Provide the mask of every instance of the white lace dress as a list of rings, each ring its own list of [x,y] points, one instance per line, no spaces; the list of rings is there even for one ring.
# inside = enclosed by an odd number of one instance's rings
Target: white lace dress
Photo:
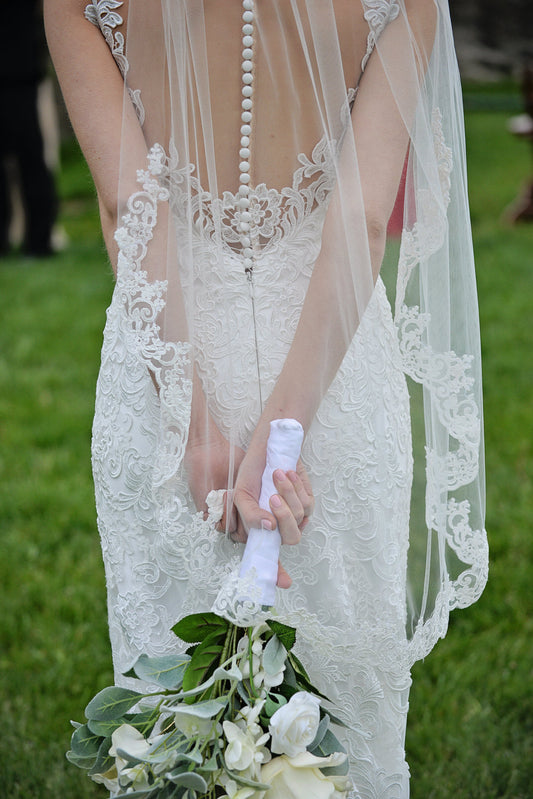
[[[408,797],[408,769],[403,755],[411,664],[406,636],[406,579],[412,463],[409,400],[398,337],[383,283],[379,280],[355,336],[306,436],[302,457],[311,478],[317,506],[300,545],[284,552],[283,561],[294,582],[292,589],[277,592],[280,619],[298,628],[298,653],[318,685],[337,706],[337,712],[351,727],[342,733],[350,758],[352,779],[361,798],[398,799]],[[122,675],[141,652],[161,654],[178,648],[171,626],[184,614],[210,609],[221,586],[237,565],[241,550],[219,534],[195,510],[183,470],[178,471],[164,491],[154,496],[154,469],[158,469],[159,399],[146,366],[135,355],[125,298],[136,278],[131,270],[120,268],[105,330],[93,433],[93,460],[98,516],[107,580],[110,631],[117,683],[133,684]],[[203,298],[193,321],[196,365],[212,415],[222,433],[236,432],[238,445],[246,450],[260,413],[260,398],[243,389],[241,401],[232,374],[258,372],[263,396],[270,394],[288,352],[321,242],[322,228],[335,177],[330,148],[321,140],[309,156],[302,155],[291,185],[279,191],[261,183],[250,190],[262,247],[256,253],[253,278],[254,303],[236,244],[234,218],[239,197],[228,190],[215,199],[193,179],[193,217],[204,220],[191,231],[194,291]],[[156,147],[151,150],[148,168],[139,178],[140,201],[124,221],[118,241],[149,241],[153,224],[148,210],[162,184],[168,192],[179,244],[191,235],[190,212],[184,188],[191,167],[179,161],[179,154]],[[101,28],[123,72],[127,70],[118,1],[94,0],[85,15]],[[375,0],[364,4],[371,21],[365,64],[383,24],[398,12],[394,2]],[[209,226],[213,217],[221,220],[225,257],[221,263]],[[155,305],[158,298],[146,293],[144,302]],[[134,98],[141,116],[142,98]],[[231,328],[231,340],[219,331]],[[230,308],[231,318],[220,319]]]

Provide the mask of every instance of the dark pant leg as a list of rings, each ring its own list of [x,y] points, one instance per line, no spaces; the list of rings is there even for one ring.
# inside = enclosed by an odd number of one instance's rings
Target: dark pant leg
[[[29,254],[44,255],[51,251],[51,231],[57,215],[57,200],[53,177],[44,160],[44,145],[37,112],[37,83],[27,83],[16,86],[4,88],[1,92],[5,101],[3,105],[5,120],[2,149],[16,157],[20,179],[22,197],[25,213],[25,239],[24,248]]]

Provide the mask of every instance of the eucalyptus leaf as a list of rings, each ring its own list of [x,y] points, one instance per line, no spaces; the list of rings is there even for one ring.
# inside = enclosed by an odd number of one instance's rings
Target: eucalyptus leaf
[[[354,729],[340,719],[335,715],[327,708],[323,708],[323,712],[329,716],[330,722],[338,726],[348,729]]]
[[[99,774],[106,773],[115,763],[115,759],[108,753],[112,743],[110,736],[102,741],[101,745],[100,745],[96,761],[88,773],[90,777],[95,774]]]
[[[226,770],[227,775],[233,780],[239,784],[249,787],[255,788],[258,791],[265,791],[272,787],[268,784],[262,783],[248,779],[244,777],[239,773]]]
[[[194,772],[189,772],[187,771],[183,772],[174,770],[164,775],[175,784],[203,793],[207,793],[207,784],[204,778],[200,775]]]
[[[327,729],[319,744],[313,748],[308,750],[313,754],[320,757],[326,757],[334,753],[339,752],[346,753],[345,749],[330,729]]]
[[[121,717],[121,718],[104,721],[90,719],[87,723],[89,730],[96,735],[107,737],[111,735],[113,731],[123,724],[132,722],[127,722],[125,717]]]
[[[344,762],[336,766],[325,767],[321,769],[322,773],[326,776],[346,776],[349,771],[349,762],[347,757]]]
[[[139,731],[146,737],[152,730],[160,714],[154,709],[149,709],[151,710],[142,711],[138,713],[130,714],[126,714],[124,717],[124,722],[135,728]]]
[[[92,732],[87,725],[82,725],[75,730],[71,738],[71,750],[79,757],[85,758],[90,757],[96,757],[102,740],[102,737]]]
[[[323,739],[328,729],[330,720],[328,716],[326,715],[320,720],[315,737],[312,742],[308,747],[308,750],[312,752],[315,748],[319,746]]]
[[[133,667],[135,673],[138,678],[146,682],[155,684],[166,689],[176,689],[181,687],[185,670],[190,660],[189,656],[183,654],[177,655],[168,655],[157,657],[149,657],[142,653]]]
[[[287,650],[277,635],[273,635],[267,643],[263,651],[263,656],[262,661],[265,672],[269,675],[274,675],[279,673],[282,669],[285,663],[287,656]]]
[[[224,697],[219,697],[215,699],[205,701],[192,704],[181,704],[174,707],[174,712],[178,712],[184,714],[203,719],[211,718],[220,712],[228,704],[228,696]]]
[[[223,766],[216,754],[214,753],[209,759],[203,762],[199,771],[204,772],[214,772],[220,770]]]
[[[296,640],[296,632],[295,628],[289,626],[271,619],[266,622],[270,628],[275,634],[281,642],[287,651],[290,651],[294,645]]]
[[[225,636],[229,626],[229,622],[225,619],[213,613],[199,613],[197,614],[192,614],[180,620],[172,629],[175,634],[182,640],[187,643],[196,643],[204,640],[209,635],[215,633],[221,636]]]
[[[77,754],[71,750],[66,752],[66,759],[72,764],[82,769],[89,770],[93,765],[96,761],[96,756],[82,757]]]
[[[233,681],[242,681],[243,677],[242,673],[238,667],[233,663],[229,669],[220,666],[215,669],[212,676],[214,681],[226,680]]]
[[[283,696],[279,694],[270,693],[267,697],[265,703],[264,709],[267,716],[270,717],[281,707],[287,703],[287,699]]]
[[[239,682],[237,686],[237,693],[246,705],[247,704],[249,703],[249,696],[243,683]]]
[[[132,690],[115,686],[110,686],[102,690],[90,701],[85,710],[85,713],[88,720],[106,721],[119,718],[132,707],[136,704],[143,695]]]

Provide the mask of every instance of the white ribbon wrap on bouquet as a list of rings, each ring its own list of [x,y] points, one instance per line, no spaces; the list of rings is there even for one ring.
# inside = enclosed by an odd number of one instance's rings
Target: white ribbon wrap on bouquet
[[[264,606],[274,606],[275,598],[281,537],[277,527],[275,530],[257,529],[250,529],[240,568],[239,578],[244,578],[253,570],[255,570],[254,582],[261,592],[260,604]],[[270,511],[269,501],[271,496],[277,493],[273,482],[273,472],[277,469],[286,470],[295,470],[300,453],[304,435],[302,425],[294,419],[279,419],[271,422],[266,455],[266,465],[263,473],[259,504],[262,509]]]

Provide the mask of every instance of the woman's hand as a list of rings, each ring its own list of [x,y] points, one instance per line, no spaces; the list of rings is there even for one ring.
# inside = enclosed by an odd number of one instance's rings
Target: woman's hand
[[[260,508],[258,501],[261,485],[261,479],[264,467],[264,457],[254,456],[251,449],[245,456],[241,464],[237,478],[233,499],[238,515],[238,524],[237,531],[232,537],[234,541],[246,542],[247,531],[252,528],[260,528],[273,529],[278,526],[283,544],[296,545],[301,539],[302,531],[306,525],[314,507],[314,499],[309,479],[302,462],[298,461],[297,471],[285,471],[279,469],[274,472],[273,478],[277,493],[270,498],[271,513]],[[278,587],[287,588],[291,585],[291,578],[279,563],[278,580]]]
[[[210,422],[207,435],[201,438],[190,436],[185,453],[185,465],[187,470],[189,487],[197,509],[207,514],[207,508],[206,499],[209,492],[213,490],[228,489],[228,483],[233,484],[245,454],[241,448],[233,446],[233,454],[228,442],[220,432],[214,422]],[[237,512],[233,504],[227,501],[227,494],[224,504],[224,513],[217,527],[222,532],[236,533],[238,528]]]

